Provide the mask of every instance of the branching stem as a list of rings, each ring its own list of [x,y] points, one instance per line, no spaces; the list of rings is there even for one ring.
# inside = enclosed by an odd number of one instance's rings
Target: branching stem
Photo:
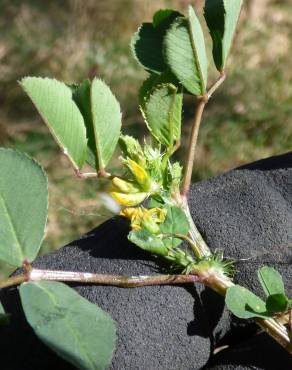
[[[108,173],[103,169],[98,172],[92,172],[84,173],[82,172],[78,169],[74,169],[75,171],[76,176],[81,179],[98,178],[102,177],[105,178],[109,178],[112,176]]]

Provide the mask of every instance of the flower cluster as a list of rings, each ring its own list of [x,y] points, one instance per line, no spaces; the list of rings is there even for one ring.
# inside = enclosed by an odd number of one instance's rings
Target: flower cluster
[[[120,215],[127,218],[131,221],[131,228],[134,230],[140,230],[144,228],[154,234],[158,234],[160,231],[159,225],[165,221],[166,213],[167,213],[166,209],[158,208],[147,209],[143,207],[135,207],[137,208],[129,207],[131,208],[126,208],[120,212]]]

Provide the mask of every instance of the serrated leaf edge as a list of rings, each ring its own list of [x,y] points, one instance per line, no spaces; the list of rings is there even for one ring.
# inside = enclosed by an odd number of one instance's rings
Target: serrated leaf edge
[[[65,152],[64,147],[60,140],[57,137],[54,131],[51,126],[43,115],[42,113],[31,98],[30,95],[24,85],[22,81],[23,81],[28,78],[33,79],[38,79],[51,81],[55,81],[59,83],[62,83],[71,90],[69,86],[65,83],[54,78],[42,77],[37,77],[27,76],[19,80],[18,83],[26,93],[30,100],[32,101],[33,105],[39,114],[49,130],[54,139],[62,151],[65,156],[69,159],[73,166],[75,170],[80,170],[83,166],[86,160],[87,154],[87,145],[88,145],[87,141],[88,141],[85,124],[84,122],[84,118],[77,105],[72,98],[72,101],[75,105],[79,112],[83,120],[85,135],[86,140],[86,144],[83,155],[82,161],[82,165],[79,167],[78,165],[71,156],[70,156]]]

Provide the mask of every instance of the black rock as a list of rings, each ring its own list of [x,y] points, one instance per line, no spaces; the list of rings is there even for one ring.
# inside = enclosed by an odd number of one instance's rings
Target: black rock
[[[233,354],[243,351],[242,369],[263,369],[264,363],[260,358],[255,363],[256,350],[252,350],[257,342],[252,339],[257,329],[255,324],[238,321],[224,308],[224,299],[213,292],[200,286],[177,287],[171,286],[124,289],[112,287],[76,285],[79,293],[109,312],[118,324],[118,342],[111,369],[148,370],[179,369],[200,369],[206,364],[214,346],[228,344],[231,348],[211,358],[209,366],[222,366],[226,369],[240,369]],[[235,280],[261,294],[256,278],[256,269],[266,263],[275,267],[283,274],[288,293],[291,297],[292,223],[292,152],[284,155],[263,160],[234,170],[215,178],[193,185],[190,195],[190,207],[195,222],[211,249],[223,249],[226,256],[237,260]],[[127,226],[122,218],[114,218],[68,246],[52,254],[38,258],[34,266],[44,268],[120,274],[153,274],[164,269],[163,264],[129,243],[126,238]],[[73,369],[44,346],[35,336],[25,320],[19,304],[17,288],[0,291],[0,298],[7,311],[13,314],[11,326],[0,328],[0,344],[1,362],[3,370]],[[287,356],[278,345],[264,334],[264,338],[281,358]],[[12,355],[17,347],[17,356]],[[264,347],[259,344],[258,352]]]

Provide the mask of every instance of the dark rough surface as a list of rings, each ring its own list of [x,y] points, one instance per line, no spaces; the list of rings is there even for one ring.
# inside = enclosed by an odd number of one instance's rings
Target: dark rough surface
[[[113,287],[77,286],[78,291],[89,300],[97,303],[111,314],[118,323],[118,348],[111,368],[117,370],[200,369],[208,361],[211,343],[228,344],[234,347],[215,356],[205,368],[220,369],[289,369],[289,359],[279,346],[264,335],[251,339],[256,330],[256,325],[243,323],[233,318],[224,308],[224,301],[209,290],[178,287],[148,287],[136,289],[121,289]],[[283,274],[288,292],[292,295],[291,278],[292,246],[292,152],[285,155],[271,158],[231,171],[221,176],[196,184],[192,189],[190,197],[191,209],[195,221],[211,249],[219,248],[224,250],[226,256],[238,259],[236,281],[261,293],[255,278],[256,269],[264,264],[275,266]],[[125,225],[120,218],[109,221],[80,240],[52,255],[41,257],[36,261],[35,266],[48,268],[124,274],[142,274],[155,273],[158,269],[156,262],[143,252],[128,243],[125,237]],[[12,327],[0,328],[1,370],[73,369],[46,349],[34,336],[23,318],[15,289],[0,292],[0,299],[8,310],[14,313]],[[11,356],[11,345],[17,349],[17,356]],[[280,360],[281,367],[273,363],[277,355]],[[248,257],[249,261],[239,261]]]
[[[209,370],[238,370],[253,369],[276,370],[287,370],[292,368],[292,362],[291,357],[282,347],[275,345],[274,341],[268,336],[264,334],[260,334],[253,338],[238,345],[233,348],[222,351],[215,355],[205,368]]]
[[[274,267],[282,274],[288,294],[292,296],[292,152],[284,155],[270,158],[253,163],[234,170],[210,180],[199,183],[194,186],[189,198],[192,216],[208,245],[214,250],[218,248],[224,250],[224,255],[237,261],[234,281],[249,288],[259,295],[263,294],[256,276],[256,270],[266,264]],[[222,302],[221,319],[213,323],[215,341],[220,342],[231,328],[234,335],[228,334],[228,340],[236,340],[237,335],[241,335],[240,324],[224,307]],[[220,315],[220,309],[214,305],[208,303],[205,307],[210,318]],[[207,303],[210,299],[210,295],[204,291],[201,296]],[[243,335],[247,326],[243,325]]]
[[[182,363],[184,369],[200,369],[208,360],[211,349],[210,332],[206,323],[206,319],[200,303],[200,299],[194,286],[183,287],[177,286],[146,287],[135,289],[123,289],[115,287],[89,286],[75,286],[80,294],[98,305],[112,315],[118,324],[118,336],[117,347],[112,364],[111,369],[150,370],[168,369],[178,370],[182,368]],[[107,222],[79,240],[51,255],[38,258],[34,266],[59,270],[69,270],[130,275],[158,273],[157,264],[145,253],[129,243],[126,238],[128,228],[124,219],[118,217]],[[14,313],[14,331],[9,328],[0,329],[1,364],[6,363],[4,370],[29,370],[74,369],[48,350],[36,339],[31,330],[19,314],[19,305],[14,288],[9,292],[2,292],[0,298],[5,305],[8,312]],[[12,357],[8,350],[13,346],[18,348],[17,356]],[[21,330],[17,330],[17,326],[21,326]]]

